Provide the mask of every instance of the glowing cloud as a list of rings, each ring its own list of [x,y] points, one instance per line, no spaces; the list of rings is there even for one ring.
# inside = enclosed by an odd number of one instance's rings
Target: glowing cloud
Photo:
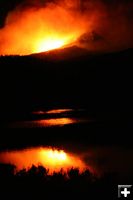
[[[133,30],[132,26],[133,22],[132,12],[133,4],[131,1],[122,1],[115,2],[115,4],[107,2],[100,0],[95,1],[91,0],[62,0],[40,1],[26,0],[24,5],[22,4],[17,7],[13,11],[9,12],[5,21],[5,25],[0,31],[0,55],[11,55],[17,54],[22,55],[26,55],[34,53],[42,52],[67,46],[76,45],[81,47],[86,48],[92,51],[110,51],[119,49],[128,48],[133,46]]]
[[[86,29],[86,22],[81,18],[77,12],[73,12],[66,8],[65,6],[53,3],[39,7],[35,7],[27,8],[18,8],[9,14],[7,17],[4,28],[0,30],[0,42],[1,46],[0,50],[0,54],[18,54],[23,55],[40,52],[47,51],[58,48],[62,47],[65,45],[70,44],[76,41],[78,37],[84,33]]]

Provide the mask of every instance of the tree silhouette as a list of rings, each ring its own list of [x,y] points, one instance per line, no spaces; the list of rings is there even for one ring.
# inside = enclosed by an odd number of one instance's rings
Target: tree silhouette
[[[16,172],[16,168],[14,165],[6,164],[0,164],[0,178],[1,192],[0,196],[4,197],[4,199],[16,199],[14,200],[23,199],[33,199],[31,200],[38,199],[64,199],[62,198],[71,199],[71,198],[76,199],[80,197],[84,200],[87,196],[91,199],[100,199],[98,198],[113,200],[117,195],[117,187],[116,183],[118,182],[118,177],[113,174],[108,173],[100,177],[98,177],[90,172],[88,169],[82,172],[80,172],[78,168],[72,168],[66,172],[62,169],[58,172],[54,172],[50,175],[49,172],[46,168],[40,165],[38,166],[32,165],[28,170],[24,169],[20,170],[21,171]],[[116,188],[115,192],[114,190],[115,186]],[[132,179],[133,181],[133,176]]]

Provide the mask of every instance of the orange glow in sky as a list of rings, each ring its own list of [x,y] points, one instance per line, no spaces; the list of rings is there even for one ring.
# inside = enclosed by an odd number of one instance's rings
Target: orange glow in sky
[[[60,48],[67,44],[68,42],[69,44],[69,38],[68,40],[62,37],[63,38],[56,38],[56,36],[53,36],[53,38],[49,38],[41,39],[41,40],[39,39],[37,40],[35,44],[36,44],[33,50],[35,52],[39,52],[37,53],[41,52],[44,52],[55,49]]]
[[[79,14],[75,12],[74,13],[65,7],[59,5],[53,4],[47,4],[49,5],[39,8],[40,9],[33,8],[17,10],[17,9],[9,13],[6,19],[4,28],[0,30],[0,43],[1,45],[0,50],[0,54],[5,55],[12,55],[16,54],[23,55],[28,55],[34,53],[44,52],[55,49],[60,48],[67,45],[71,45],[73,43],[85,32],[86,28],[86,21],[85,21],[79,17]]]

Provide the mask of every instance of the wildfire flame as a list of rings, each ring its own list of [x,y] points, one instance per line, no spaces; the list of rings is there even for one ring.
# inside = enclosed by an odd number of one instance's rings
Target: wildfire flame
[[[64,45],[65,41],[64,42],[62,38],[62,40],[60,39],[55,39],[51,38],[53,39],[47,39],[43,41],[39,42],[38,43],[36,49],[34,50],[38,52],[42,52],[45,51],[43,52],[48,51],[54,49],[56,49],[62,47]]]
[[[28,54],[42,52],[63,47],[74,42],[85,32],[86,28],[86,22],[80,17],[78,13],[74,13],[67,8],[57,4],[51,3],[46,6],[38,8],[30,8],[20,10],[18,9],[10,13],[7,17],[4,28],[0,30],[0,44],[2,44],[0,50],[0,54],[13,54],[26,55]]]
[[[75,45],[94,51],[107,51],[119,49],[128,48],[133,46],[133,41],[132,37],[133,33],[132,24],[133,22],[131,12],[132,14],[133,3],[128,1],[119,2],[114,4],[112,2],[112,6],[108,6],[101,0],[96,1],[90,0],[51,0],[43,1],[37,0],[33,0],[24,1],[25,5],[21,4],[7,15],[4,25],[4,27],[0,29],[0,55],[26,55],[34,53],[42,52],[64,47],[64,46]]]

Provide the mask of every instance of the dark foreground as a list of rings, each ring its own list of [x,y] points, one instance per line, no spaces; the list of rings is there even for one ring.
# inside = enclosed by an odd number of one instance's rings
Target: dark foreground
[[[133,53],[133,49],[129,49],[124,51],[102,55],[82,55],[77,58],[73,57],[64,60],[60,54],[51,59],[51,55],[47,56],[41,55],[20,57],[16,56],[12,57],[0,57],[0,90],[1,94],[0,103],[0,149],[18,149],[26,147],[42,145],[48,145],[67,148],[78,152],[85,148],[97,146],[103,147],[122,146],[124,155],[126,147],[132,153],[133,112],[132,79]],[[34,167],[27,172],[24,170],[14,175],[14,170],[13,166],[0,164],[0,182],[3,199],[78,199],[81,195],[81,199],[117,199],[117,188],[118,184],[133,184],[133,179],[131,169],[126,180],[121,177],[117,177],[117,174],[107,174],[99,178],[93,177],[88,171],[80,175],[78,170],[72,170],[68,173],[69,177],[68,179],[61,173],[50,176],[47,174],[45,169],[41,167],[37,168]],[[83,116],[79,115],[76,117],[83,117],[89,121],[82,124],[71,124],[62,126],[50,127],[29,127],[27,128],[15,126],[11,128],[12,123],[36,120],[31,113],[34,111],[56,109],[56,108],[83,109],[84,111]],[[125,163],[123,156],[121,156],[121,162]],[[130,152],[129,161],[133,160]],[[114,164],[116,161],[110,161]],[[71,117],[75,117],[75,113]],[[70,55],[73,51],[71,49]],[[119,164],[119,157],[117,161]]]
[[[29,56],[9,56],[0,58],[0,113],[0,127],[1,131],[0,140],[0,147],[4,148],[24,146],[31,145],[29,146],[39,145],[43,142],[49,142],[56,143],[56,140],[73,142],[77,140],[82,143],[95,144],[95,143],[104,144],[119,144],[132,146],[132,141],[131,139],[133,127],[133,104],[132,85],[133,48],[118,52],[103,54],[97,54],[87,53],[75,47],[61,51],[56,51],[46,54],[40,54]],[[9,123],[20,121],[35,120],[31,113],[34,111],[56,109],[58,108],[79,109],[83,109],[86,111],[81,115],[89,120],[88,124],[80,125],[74,125],[66,126],[63,128],[58,127],[44,130],[42,128],[26,130],[16,127],[18,130],[9,128]],[[75,114],[70,117],[75,117]],[[124,138],[126,134],[127,139]]]
[[[90,173],[88,169],[83,172],[81,174],[78,169],[71,169],[66,172],[61,171],[57,173],[54,173],[48,176],[48,172],[44,167],[40,166],[37,167],[33,166],[27,171],[24,169],[14,174],[15,166],[9,165],[0,164],[0,172],[1,194],[4,199],[34,199],[77,199],[81,198],[84,199],[88,198],[89,199],[108,199],[110,200],[117,199],[118,194],[118,180],[116,174],[106,174],[101,177],[98,177]],[[133,177],[131,177],[128,183],[132,180]]]

